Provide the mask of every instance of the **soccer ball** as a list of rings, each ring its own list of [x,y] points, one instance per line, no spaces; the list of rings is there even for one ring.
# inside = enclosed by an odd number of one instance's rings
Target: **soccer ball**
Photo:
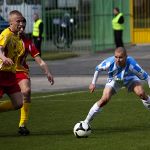
[[[77,138],[83,138],[88,137],[91,133],[91,129],[90,125],[82,121],[81,121],[77,123],[76,123],[73,130],[74,134]]]

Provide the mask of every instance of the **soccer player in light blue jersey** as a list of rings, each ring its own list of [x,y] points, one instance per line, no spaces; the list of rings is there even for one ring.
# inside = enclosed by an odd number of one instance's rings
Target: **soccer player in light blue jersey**
[[[94,92],[96,83],[99,73],[103,71],[107,71],[108,75],[108,79],[104,89],[103,92],[102,96],[91,108],[85,120],[83,121],[89,124],[96,114],[102,110],[103,106],[107,104],[107,103],[111,98],[120,88],[125,87],[130,91],[134,92],[142,101],[145,107],[150,110],[150,97],[146,94],[142,85],[141,80],[144,80],[148,82],[149,88],[150,86],[150,77],[146,71],[144,71],[134,59],[133,57],[127,56],[127,53],[124,47],[118,47],[115,51],[113,56],[106,59],[97,66],[94,75],[92,82],[89,87],[91,93]]]

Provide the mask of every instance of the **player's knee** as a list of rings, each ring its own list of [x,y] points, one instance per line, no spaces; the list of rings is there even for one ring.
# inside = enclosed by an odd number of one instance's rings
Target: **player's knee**
[[[31,92],[31,89],[29,88],[25,88],[22,92],[23,95],[25,96],[29,96]]]
[[[14,104],[14,109],[16,110],[20,109],[23,105],[23,102],[16,102],[18,103]]]

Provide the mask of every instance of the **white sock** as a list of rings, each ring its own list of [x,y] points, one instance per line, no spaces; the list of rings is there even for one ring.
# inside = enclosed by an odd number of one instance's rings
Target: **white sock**
[[[101,108],[96,104],[98,103],[95,103],[91,108],[85,120],[83,121],[87,123],[88,123],[93,120],[94,116],[103,109]]]
[[[150,98],[149,95],[147,100],[145,100],[141,99],[143,103],[143,104],[146,108],[150,110]]]
[[[150,104],[150,96],[148,96],[147,102]]]

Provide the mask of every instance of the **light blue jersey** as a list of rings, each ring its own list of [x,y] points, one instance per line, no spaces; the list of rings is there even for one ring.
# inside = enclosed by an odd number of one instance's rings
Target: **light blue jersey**
[[[135,60],[133,57],[128,56],[126,60],[126,66],[123,68],[116,65],[115,61],[115,57],[113,56],[111,57],[110,57],[106,59],[102,62],[96,67],[96,71],[100,73],[102,71],[107,71],[108,73],[108,80],[113,80],[122,81],[124,86],[125,85],[129,83],[129,82],[136,79],[147,80],[148,76],[147,72],[143,70]]]

